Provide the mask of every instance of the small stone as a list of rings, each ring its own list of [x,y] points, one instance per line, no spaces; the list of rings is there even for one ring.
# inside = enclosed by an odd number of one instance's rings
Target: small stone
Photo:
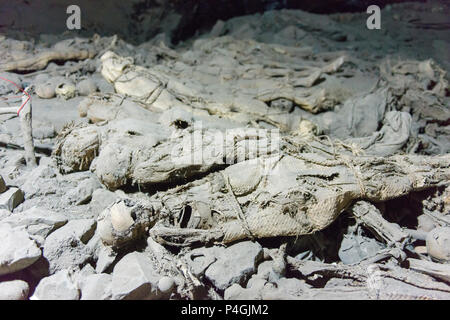
[[[112,280],[112,276],[109,274],[102,273],[100,274],[95,274],[87,276],[84,280],[83,286],[81,288],[81,300],[107,300],[111,299],[112,295],[111,288]]]
[[[154,299],[159,297],[158,286],[161,277],[155,270],[152,260],[143,253],[137,252],[132,252],[123,257],[116,265],[114,268],[112,276],[112,291],[114,300],[131,300]]]
[[[22,191],[18,188],[12,187],[11,186],[8,190],[0,194],[0,209],[4,209],[8,210],[12,212],[18,205],[24,201],[24,195]]]
[[[225,31],[225,22],[219,19],[215,24],[210,32],[210,37],[214,38],[217,37],[221,36]]]
[[[25,195],[26,200],[39,196],[45,196],[49,194],[53,194],[57,192],[58,185],[50,180],[56,176],[56,169],[50,161],[48,161],[49,158],[42,157],[40,161],[39,166],[35,168],[23,178],[25,179],[21,187],[21,189]]]
[[[118,197],[115,193],[105,189],[96,189],[92,194],[92,198],[90,202],[91,211],[96,214],[98,214],[116,201]]]
[[[218,257],[218,260],[211,265],[205,272],[205,277],[210,280],[215,287],[220,290],[224,290],[235,283],[242,284],[251,277],[256,271],[257,265],[263,258],[263,249],[258,242],[245,241],[233,245],[225,249],[222,255]]]
[[[238,284],[235,283],[226,289],[224,293],[224,300],[261,300],[261,288],[257,288],[256,286],[249,288],[243,288]]]
[[[8,281],[0,282],[0,300],[23,300],[27,299],[29,291],[29,286],[25,281],[19,280],[11,280],[13,281]]]
[[[98,89],[96,84],[93,80],[89,79],[84,79],[86,80],[83,80],[78,83],[76,88],[80,96],[87,96],[97,91],[97,89]]]
[[[41,251],[37,246],[34,240],[31,239],[26,231],[12,228],[9,224],[1,223],[0,228],[0,275],[3,275],[19,271],[28,267],[38,260],[41,255]]]
[[[417,217],[418,224],[418,229],[423,231],[428,232],[434,229],[437,225],[428,215],[424,214],[423,214]]]
[[[276,282],[280,277],[280,275],[273,270],[274,265],[274,261],[265,261],[260,264],[259,264],[257,273],[252,277],[258,277],[262,279],[267,280],[270,282]]]
[[[36,235],[45,238],[52,232],[61,227],[67,223],[67,219],[64,215],[50,211],[42,208],[33,207],[17,214],[10,215],[1,222],[10,224],[12,227],[16,227],[23,226],[27,231],[31,235]]]
[[[158,288],[162,293],[169,294],[173,292],[173,288],[174,289],[176,284],[173,278],[165,276],[160,279],[158,283]]]
[[[86,264],[81,270],[77,271],[74,272],[72,279],[75,282],[79,288],[83,288],[84,284],[85,284],[88,277],[96,274],[95,270],[91,264]],[[77,269],[73,269],[71,270],[75,270]]]
[[[358,236],[348,234],[350,235],[345,235],[341,243],[338,253],[339,257],[343,263],[348,265],[352,264],[357,263],[369,257],[373,256],[385,247],[380,243],[374,239],[363,236]]]
[[[443,262],[447,263],[450,262],[450,227],[439,227],[434,229],[429,232],[426,239],[426,243],[427,251],[431,258],[439,262]]]
[[[100,244],[97,253],[96,272],[99,273],[105,272],[113,263],[117,257],[117,253],[109,247],[102,244]]]
[[[206,248],[201,248],[195,249],[188,253],[187,258],[187,262],[189,265],[191,271],[194,276],[201,279],[204,275],[207,268],[216,261],[217,261],[217,257],[222,255],[225,248],[216,246],[212,247]]]
[[[81,205],[89,203],[95,190],[101,188],[101,185],[97,177],[92,177],[81,181],[76,188],[70,191],[66,196],[69,203],[77,205]]]
[[[278,289],[289,295],[295,296],[299,296],[304,292],[311,288],[311,286],[309,285],[303,280],[298,279],[294,278],[281,278],[276,282]]]
[[[61,270],[50,276],[46,277],[41,280],[36,288],[34,293],[30,300],[79,300],[80,294],[79,289],[75,283],[72,278],[72,274],[67,270]]]
[[[65,225],[52,233],[46,238],[44,245],[43,255],[49,262],[49,269],[51,273],[60,270],[83,265],[93,257],[94,249],[87,245],[88,241],[93,237],[96,229],[96,221],[93,219],[79,219],[70,221]]]

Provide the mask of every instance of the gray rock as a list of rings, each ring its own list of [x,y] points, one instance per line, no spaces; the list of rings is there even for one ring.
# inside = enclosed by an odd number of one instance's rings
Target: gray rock
[[[437,225],[432,219],[432,218],[425,214],[424,214],[417,216],[418,225],[418,229],[423,231],[428,232],[434,229]]]
[[[29,291],[29,286],[25,281],[19,280],[14,280],[10,281],[0,282],[0,300],[23,300],[27,299]]]
[[[428,233],[426,240],[427,251],[429,255],[433,260],[446,263],[450,262],[450,227],[439,227],[435,228]]]
[[[3,275],[11,273],[27,268],[37,261],[41,255],[41,250],[36,245],[35,241],[31,239],[26,231],[18,229],[14,229],[8,224],[2,223],[0,226],[0,275]]]
[[[97,79],[96,84],[98,87],[99,91],[100,91],[103,93],[114,93],[115,91],[114,86],[110,83],[106,81],[102,76],[101,78]]]
[[[352,264],[357,263],[369,257],[373,256],[385,247],[380,243],[374,239],[362,236],[352,235],[344,235],[341,245],[338,252],[338,256],[344,264]]]
[[[264,286],[264,284],[258,286],[256,285],[249,288],[242,288],[239,284],[235,283],[226,289],[224,293],[224,300],[261,300],[261,291]],[[265,281],[261,279],[258,280],[262,281],[266,282]]]
[[[70,221],[65,225],[48,236],[45,241],[43,253],[44,257],[49,261],[49,269],[51,273],[63,269],[68,269],[77,266],[84,265],[88,260],[92,258],[94,251],[92,247],[87,245],[88,241],[92,238],[95,232],[96,225],[96,221],[92,219],[81,219]]]
[[[96,274],[95,270],[90,264],[86,264],[82,269],[74,273],[72,278],[80,289],[84,286],[88,277]],[[76,267],[75,269],[72,270],[76,270]]]
[[[80,295],[80,291],[78,287],[73,279],[73,275],[70,271],[66,270],[61,270],[52,275],[48,277],[43,278],[39,283],[35,290],[34,294],[30,298],[30,300],[79,300]]]
[[[10,187],[8,190],[0,194],[0,209],[5,209],[11,211],[13,211],[18,205],[24,201],[24,196],[23,192],[19,189],[14,187]]]
[[[4,180],[2,176],[0,176],[0,193],[4,193],[2,192],[6,191],[6,185]]]
[[[109,247],[102,244],[99,244],[97,251],[97,255],[96,272],[99,273],[105,272],[113,263],[117,257],[117,253],[114,251]]]
[[[272,261],[264,261],[258,265],[257,274],[253,275],[255,276],[268,281],[271,282],[275,282],[280,279],[280,275],[273,270],[274,262]]]
[[[188,253],[186,260],[188,264],[193,275],[201,279],[204,275],[207,268],[212,264],[217,261],[217,257],[222,255],[225,250],[225,247],[219,247],[215,246],[208,248],[201,248],[195,249]]]
[[[262,259],[264,254],[263,249],[259,243],[249,241],[245,241],[233,245],[225,249],[222,255],[218,257],[218,260],[211,265],[205,272],[205,277],[210,280],[217,289],[223,290],[235,283],[241,284],[250,278],[250,276],[256,272],[257,266]]]
[[[247,283],[247,284],[246,288],[248,289],[250,288],[257,289],[259,290],[263,288],[267,282],[267,280],[260,278],[257,274],[253,275]]]
[[[102,211],[112,204],[117,200],[118,196],[117,194],[108,190],[104,189],[95,189],[92,194],[92,198],[90,203],[91,211],[96,214],[100,213]]]
[[[21,188],[25,194],[25,198],[28,199],[32,198],[36,196],[43,196],[57,193],[58,189],[58,185],[54,179],[53,179],[56,175],[56,171],[50,158],[41,158],[39,166],[35,168],[26,176]]]
[[[234,284],[225,290],[224,295],[224,300],[275,300],[273,299],[282,300],[286,300],[298,299],[301,294],[306,290],[310,288],[307,284],[300,280],[291,278],[282,278],[275,284],[266,281],[258,277],[253,276],[248,283],[247,288],[242,288],[239,284]]]
[[[67,223],[67,219],[64,215],[50,211],[42,208],[33,207],[29,209],[22,212],[11,215],[3,220],[2,222],[10,224],[13,227],[24,226],[27,231],[30,235],[35,235],[43,237],[44,239],[52,232],[61,227]]]
[[[77,84],[76,88],[80,96],[87,96],[91,94],[92,93],[96,92],[98,88],[97,87],[96,83],[91,79],[86,79],[81,81]]]
[[[13,93],[17,93],[21,92],[18,89],[18,88],[6,81],[2,80],[1,82],[0,80],[0,95],[12,94]],[[14,82],[15,83],[20,87],[22,83],[20,77],[16,74],[8,72],[2,72],[0,74],[2,77]]]
[[[280,278],[276,283],[279,290],[288,295],[297,296],[299,296],[309,289],[313,288],[309,285],[303,280],[298,279],[294,278]]]
[[[219,19],[215,24],[211,30],[209,36],[213,38],[216,37],[221,36],[225,31],[225,22]]]
[[[99,274],[94,274],[89,276],[85,279],[81,288],[81,300],[110,300],[112,297],[112,275],[103,273]]]
[[[92,198],[92,196],[95,190],[101,188],[102,186],[99,181],[97,177],[92,177],[81,181],[78,186],[74,189],[68,192],[66,196],[67,201],[71,204],[80,205],[88,203]]]
[[[158,283],[162,277],[157,272],[151,259],[144,254],[138,252],[134,252],[126,255],[118,262],[114,268],[112,276],[112,291],[114,300],[120,300],[124,299],[128,300],[155,299],[159,298],[161,294],[158,289]]]
[[[173,278],[165,276],[160,279],[158,283],[158,288],[161,292],[161,293],[169,295],[173,292],[176,286],[176,284]]]

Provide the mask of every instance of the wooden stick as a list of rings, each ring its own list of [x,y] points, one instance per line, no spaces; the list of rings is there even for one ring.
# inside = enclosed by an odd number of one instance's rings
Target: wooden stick
[[[36,159],[34,151],[34,145],[32,133],[32,108],[31,99],[26,93],[32,88],[27,87],[22,97],[22,104],[26,103],[25,104],[22,109],[19,113],[19,117],[21,125],[23,140],[24,140],[25,158],[28,167],[33,167],[37,166]]]
[[[17,114],[17,113],[19,109],[19,107],[9,107],[7,108],[0,108],[0,114]]]
[[[28,167],[33,167],[37,166],[36,158],[34,151],[34,145],[32,133],[32,110],[31,99],[29,98],[28,91],[32,88],[28,87],[24,90],[22,97],[22,103],[23,107],[20,111],[20,107],[16,107],[0,108],[0,114],[16,114],[16,116],[19,111],[19,118],[21,126],[23,141],[24,141],[25,159]]]

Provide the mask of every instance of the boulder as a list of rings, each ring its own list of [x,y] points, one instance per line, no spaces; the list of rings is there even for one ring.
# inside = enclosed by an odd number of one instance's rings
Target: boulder
[[[154,268],[154,264],[150,258],[143,253],[136,252],[132,252],[123,257],[115,266],[112,275],[112,292],[114,300],[130,300],[153,299],[157,299],[162,295],[158,288],[159,283],[162,277]]]
[[[80,182],[76,188],[68,192],[66,196],[67,201],[72,204],[79,205],[85,204],[91,201],[93,193],[96,189],[101,188],[101,184],[96,177],[90,177],[92,178],[85,179]]]
[[[206,269],[205,276],[218,290],[224,290],[235,283],[240,284],[244,283],[256,272],[258,263],[263,259],[263,247],[258,243],[249,241],[245,241],[233,245],[225,249],[220,256],[217,257],[217,261],[212,264]]]
[[[219,256],[222,256],[225,249],[224,247],[214,246],[212,247],[204,248],[198,248],[191,251],[187,254],[187,258],[186,260],[190,268],[190,270],[195,277],[202,279],[207,269],[212,264],[217,261]]]
[[[29,286],[27,282],[20,280],[11,280],[13,281],[8,281],[0,282],[0,300],[23,300],[27,299],[29,291]]]
[[[354,235],[348,234],[344,236],[339,249],[338,255],[342,262],[349,265],[352,264],[357,263],[369,257],[373,256],[385,247],[382,244],[374,239],[360,235]]]
[[[111,205],[117,200],[118,196],[118,195],[113,192],[110,191],[105,189],[95,189],[92,194],[92,198],[90,202],[90,207],[92,212],[96,214],[98,214]]]
[[[88,260],[92,258],[94,251],[92,247],[87,245],[89,240],[93,237],[96,227],[96,221],[93,219],[79,219],[70,221],[68,223],[51,234],[46,239],[44,245],[43,255],[49,262],[49,269],[51,273],[59,270],[72,268],[72,267],[84,265]]]
[[[13,211],[18,205],[24,201],[24,195],[22,191],[18,188],[14,187],[10,187],[8,190],[0,194],[0,209],[5,209],[11,211]]]
[[[19,271],[30,266],[41,257],[41,251],[37,246],[34,240],[31,239],[26,231],[12,228],[9,224],[1,223],[0,226],[0,275],[3,275]]]
[[[30,300],[79,300],[80,296],[80,291],[73,278],[73,274],[68,270],[64,269],[59,271],[52,275],[48,277],[43,278],[39,283],[35,290],[34,294],[30,298]]]
[[[81,288],[81,300],[107,300],[111,299],[112,295],[111,287],[112,281],[112,275],[104,273],[99,274],[94,274],[87,276],[84,280],[83,286]]]
[[[45,238],[52,232],[61,227],[67,223],[67,219],[64,215],[42,208],[34,207],[16,214],[10,215],[1,222],[10,224],[13,227],[23,226],[27,231],[30,235],[36,235]]]
[[[100,245],[97,248],[97,254],[96,271],[97,273],[101,273],[106,271],[113,263],[117,257],[117,253],[109,247],[102,244],[98,244]]]

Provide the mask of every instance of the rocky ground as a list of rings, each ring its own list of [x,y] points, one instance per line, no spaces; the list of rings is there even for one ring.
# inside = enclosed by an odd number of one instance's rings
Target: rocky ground
[[[0,35],[0,76],[24,88],[30,86],[36,166],[26,161],[21,123],[15,113],[1,114],[2,108],[19,107],[22,92],[8,81],[0,81],[0,299],[415,299],[450,299],[450,114],[448,75],[449,68],[450,8],[438,2],[393,4],[382,9],[382,30],[366,29],[367,13],[317,15],[297,10],[278,10],[217,22],[212,29],[173,45],[169,35],[163,34],[135,46],[116,36],[83,38],[42,34],[38,40],[19,40]]]

